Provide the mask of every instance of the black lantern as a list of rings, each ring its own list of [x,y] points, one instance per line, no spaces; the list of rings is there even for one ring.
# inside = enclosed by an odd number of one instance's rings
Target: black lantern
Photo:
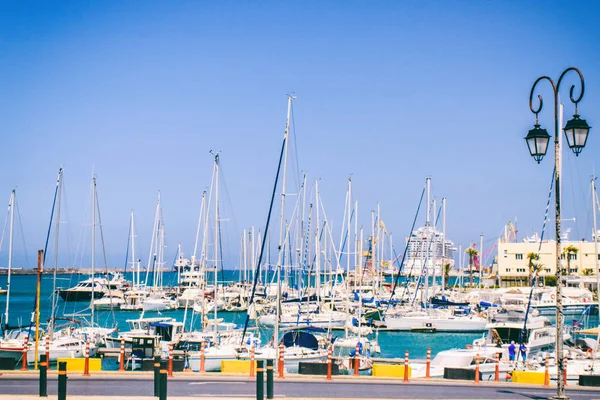
[[[542,159],[546,153],[550,137],[550,136],[545,129],[540,128],[540,125],[536,123],[534,126],[534,129],[530,130],[525,138],[527,144],[531,155],[539,164]]]
[[[590,127],[585,120],[579,118],[579,116],[576,112],[573,117],[573,119],[569,120],[564,128],[567,140],[568,145],[572,150],[577,157],[584,147],[585,147]]]

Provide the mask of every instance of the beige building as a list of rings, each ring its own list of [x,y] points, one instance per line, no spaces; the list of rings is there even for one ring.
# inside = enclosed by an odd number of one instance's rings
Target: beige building
[[[528,285],[529,262],[526,256],[530,253],[537,253],[541,257],[536,262],[542,265],[538,276],[555,275],[556,265],[556,241],[545,241],[540,245],[537,241],[509,243],[500,241],[498,245],[497,266],[497,274],[501,287]],[[572,246],[578,249],[577,254],[571,254],[569,263],[565,254],[561,254],[561,268],[565,269],[569,267],[568,276],[582,276],[595,275],[596,268],[600,263],[600,256],[596,251],[594,242],[576,241],[561,241],[562,249]],[[597,246],[600,250],[600,241]]]

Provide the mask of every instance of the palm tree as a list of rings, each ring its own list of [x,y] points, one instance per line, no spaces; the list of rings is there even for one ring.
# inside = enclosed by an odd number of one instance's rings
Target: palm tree
[[[577,254],[578,252],[578,248],[572,245],[570,245],[563,249],[563,254],[565,254],[567,259],[567,271],[562,271],[561,275],[569,275],[571,270],[570,267],[571,256]]]
[[[532,252],[527,254],[527,257],[529,269],[528,282],[528,286],[532,286],[533,276],[534,272],[535,272],[539,269],[537,264],[533,262],[540,259],[540,257],[538,253],[534,253]]]
[[[451,268],[451,264],[450,263],[446,263],[443,268],[444,277],[445,281],[445,285],[444,289],[446,289],[449,285],[449,280]]]
[[[469,282],[471,288],[473,285],[473,260],[474,258],[478,253],[476,249],[471,247],[466,250],[466,252],[469,256]]]

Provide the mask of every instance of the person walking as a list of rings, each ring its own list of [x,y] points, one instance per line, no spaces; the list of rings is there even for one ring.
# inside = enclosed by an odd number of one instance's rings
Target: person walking
[[[515,359],[516,351],[515,341],[511,341],[510,345],[508,347],[509,362],[514,363]]]
[[[520,347],[520,351],[523,362],[525,363],[527,355],[527,348],[523,342]]]

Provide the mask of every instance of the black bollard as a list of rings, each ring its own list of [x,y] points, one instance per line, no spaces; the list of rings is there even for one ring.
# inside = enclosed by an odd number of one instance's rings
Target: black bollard
[[[159,400],[166,400],[167,398],[167,361],[161,361],[160,366],[160,381],[159,396]]]
[[[262,360],[257,360],[256,379],[256,399],[259,400],[264,400],[264,361]]]
[[[67,396],[67,363],[63,361],[58,363],[58,400],[66,400]]]
[[[266,373],[266,387],[267,399],[274,399],[274,394],[273,379],[274,375],[273,366],[274,362],[272,358],[267,360]]]
[[[155,356],[154,359],[154,365],[153,363],[154,371],[154,396],[157,397],[159,396],[160,386],[160,356]]]
[[[39,383],[39,396],[42,397],[47,397],[47,366],[46,355],[44,354],[40,356],[39,370],[40,374]]]

